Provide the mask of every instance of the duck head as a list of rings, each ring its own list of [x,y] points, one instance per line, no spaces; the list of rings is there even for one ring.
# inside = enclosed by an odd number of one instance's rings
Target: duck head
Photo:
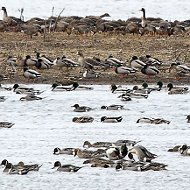
[[[163,88],[163,82],[162,81],[158,81],[157,84],[161,90],[162,86]]]
[[[89,141],[85,141],[83,145],[84,148],[88,148],[92,147],[91,143]]]
[[[3,160],[2,161],[0,165],[2,165],[6,166],[8,163],[9,162],[5,159]]]
[[[60,153],[61,149],[57,147],[53,149],[55,150],[54,151],[53,154],[58,155]]]
[[[168,89],[169,92],[173,87],[173,84],[172,83],[168,83],[167,87]]]
[[[145,81],[142,85],[142,86],[144,89],[148,88],[148,85]]]
[[[188,146],[185,144],[183,145],[179,148],[180,153],[183,154],[184,151],[188,149]]]
[[[56,161],[54,164],[53,168],[52,169],[59,167],[61,167],[61,165],[60,161]]]
[[[79,104],[75,104],[72,106],[70,107],[79,108],[80,107]]]

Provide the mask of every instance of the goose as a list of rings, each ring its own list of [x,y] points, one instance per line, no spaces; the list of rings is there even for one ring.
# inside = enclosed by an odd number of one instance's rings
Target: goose
[[[149,118],[143,117],[139,119],[135,122],[138,123],[144,123],[159,124],[164,124],[162,123],[170,124],[170,121],[168,121],[162,118]]]
[[[112,143],[110,142],[100,142],[90,143],[89,141],[85,141],[83,144],[83,147],[86,148],[91,148],[92,147],[97,148],[108,147],[112,146]]]
[[[60,149],[59,147],[55,147],[57,148],[54,148],[53,154],[57,155],[62,154],[73,155],[74,148],[66,148]]]
[[[78,123],[90,123],[94,121],[94,118],[92,117],[86,116],[83,116],[79,117],[74,117],[72,120],[73,122]]]
[[[115,67],[115,72],[116,74],[120,74],[124,76],[127,75],[128,77],[128,74],[135,73],[137,70],[138,69],[123,66],[118,66],[120,67]]]
[[[14,124],[15,123],[7,122],[0,122],[0,128],[11,128]]]
[[[23,74],[25,78],[32,79],[36,79],[41,77],[41,74],[34,70],[31,69],[30,70],[26,64],[23,68],[24,73]]]
[[[101,118],[101,122],[106,123],[116,123],[121,122],[123,118],[121,117],[123,116],[114,117],[110,117],[104,116],[102,117]]]
[[[185,144],[183,145],[179,148],[179,150],[181,154],[181,155],[190,156],[190,147]]]
[[[40,100],[44,99],[44,98],[36,96],[33,94],[29,94],[25,96],[20,98],[20,101],[29,101]]]
[[[129,153],[136,154],[139,160],[140,161],[151,162],[151,160],[156,158],[157,156],[157,155],[150,152],[143,146],[141,145],[137,145],[133,147],[129,150]]]
[[[147,26],[146,14],[145,13],[145,8],[141,8],[143,9],[139,10],[143,12],[143,16],[141,18],[141,25],[143,28]]]
[[[82,52],[78,51],[77,53],[78,57],[78,63],[82,66],[88,70],[92,70],[95,66],[99,66],[100,65],[99,62],[94,59],[88,58],[84,58],[84,56]]]
[[[168,89],[168,94],[171,94],[169,95],[174,94],[185,94],[189,92],[189,88],[187,87],[174,87],[172,83],[168,83],[167,87]]]
[[[190,115],[187,115],[186,120],[187,118],[187,123],[190,123]]]
[[[70,106],[76,108],[72,111],[77,112],[87,112],[91,110],[92,110],[92,108],[85,106],[79,106],[79,104],[75,104],[72,106]]]
[[[76,172],[82,168],[82,167],[75,166],[70,164],[61,165],[61,162],[60,161],[56,161],[54,164],[54,167],[51,169],[57,168],[57,171],[64,172]]]
[[[141,70],[142,73],[149,76],[153,76],[159,74],[159,71],[156,67],[148,65],[145,65]]]
[[[129,66],[130,64],[130,67],[137,69],[142,69],[146,64],[140,60],[139,60],[137,56],[133,56],[131,60],[130,61]]]
[[[114,105],[106,106],[101,106],[101,109],[110,110],[119,110],[124,109],[124,106],[122,105],[118,105],[112,104]]]

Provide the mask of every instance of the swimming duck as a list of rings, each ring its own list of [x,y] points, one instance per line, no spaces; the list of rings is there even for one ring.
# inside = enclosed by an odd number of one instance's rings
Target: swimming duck
[[[85,106],[79,106],[79,104],[75,104],[72,106],[70,106],[76,108],[72,111],[77,112],[87,112],[91,110],[92,110],[92,108]]]
[[[25,78],[32,79],[36,79],[41,77],[41,74],[34,70],[30,69],[29,69],[27,65],[24,65],[23,69],[24,73],[23,74]]]
[[[13,85],[13,91],[17,93],[15,94],[37,94],[38,95],[44,92],[44,91],[37,90],[33,88],[28,87],[20,85],[16,83],[16,84]]]
[[[23,175],[27,174],[30,170],[24,168],[20,169],[18,169],[11,164],[13,163],[8,163],[3,171],[3,172],[7,172],[9,174],[14,174]]]
[[[160,91],[163,86],[163,83],[160,81],[157,82],[158,87],[149,87],[147,83],[145,81],[142,85],[142,87],[147,90],[148,94],[149,93],[152,91]]]
[[[54,151],[53,154],[57,155],[62,154],[73,155],[74,148],[65,148],[61,149],[57,147],[53,149],[55,150]]]
[[[118,105],[112,104],[114,105],[106,106],[101,106],[101,109],[110,110],[119,110],[124,109],[124,106],[122,105]]]
[[[151,76],[159,74],[159,71],[156,67],[148,65],[145,65],[141,70],[142,73],[146,75]]]
[[[56,91],[54,92],[59,91],[70,91],[74,90],[79,86],[78,83],[74,82],[70,85],[60,85],[56,83],[53,83],[52,86],[52,91]]]
[[[33,94],[29,94],[25,96],[20,98],[20,101],[29,101],[40,100],[44,99],[44,98],[36,96]]]
[[[190,156],[190,147],[185,144],[183,145],[179,148],[179,150],[181,154],[186,156]]]
[[[151,92],[149,89],[142,87],[144,88],[139,88],[136,84],[134,87],[133,85],[132,92],[131,90],[130,94],[136,94],[134,95],[138,94],[144,96],[145,96]],[[146,85],[145,82],[144,85]]]
[[[156,158],[157,156],[157,155],[150,152],[143,146],[141,145],[137,145],[135,146],[129,150],[129,153],[136,154],[139,160],[140,161],[151,162],[151,160]]]
[[[5,122],[0,122],[0,128],[11,128],[14,124],[15,123]]]
[[[142,69],[146,64],[140,60],[139,60],[137,56],[133,56],[131,60],[130,61],[129,66],[130,64],[130,67],[137,69]]]
[[[179,152],[180,150],[178,149],[182,146],[181,145],[177,145],[172,148],[168,149],[168,152]]]
[[[4,102],[7,98],[4,96],[0,96],[0,102]]]
[[[88,148],[92,147],[97,148],[108,147],[112,146],[112,143],[110,142],[100,142],[90,143],[89,141],[85,141],[83,145],[84,148]]]
[[[189,91],[188,87],[174,87],[172,83],[170,83],[167,85],[168,89],[168,94],[171,94],[169,95],[174,94],[185,94],[189,92],[188,89]]]
[[[74,117],[72,120],[73,122],[78,123],[89,123],[93,122],[94,118],[92,117],[86,116],[83,116],[79,117]]]
[[[187,118],[187,123],[190,123],[190,115],[187,115],[186,120]]]
[[[78,170],[82,168],[82,167],[75,166],[70,164],[61,165],[61,162],[60,161],[56,161],[54,164],[54,167],[51,169],[57,168],[57,171],[64,172],[77,172]]]
[[[131,101],[133,99],[129,96],[131,95],[127,93],[128,94],[123,94],[117,97],[122,99],[120,100],[122,101]]]
[[[123,116],[114,117],[110,117],[104,116],[102,117],[101,118],[101,122],[106,123],[116,123],[121,122],[123,118],[121,117]]]
[[[118,93],[116,92],[120,93],[124,93],[131,92],[131,89],[126,88],[122,88],[122,86],[116,86],[115,84],[111,84],[111,92],[114,93]]]
[[[135,122],[138,123],[144,123],[159,124],[163,124],[164,123],[168,124],[171,122],[161,118],[149,118],[143,117],[139,119]]]

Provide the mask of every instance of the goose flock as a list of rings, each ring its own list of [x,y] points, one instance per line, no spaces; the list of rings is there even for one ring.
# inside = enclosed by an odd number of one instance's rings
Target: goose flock
[[[122,170],[137,171],[141,172],[146,171],[158,171],[167,170],[168,164],[153,161],[160,156],[154,153],[153,153],[146,147],[142,145],[143,141],[140,140],[136,141],[129,139],[120,139],[114,142],[106,141],[99,141],[92,143],[86,140],[81,147],[68,147],[62,148],[56,147],[52,150],[54,155],[73,156],[76,158],[83,159],[83,165],[64,164],[57,160],[52,162],[52,169],[61,172],[77,172],[85,167],[113,168],[117,171]],[[74,117],[71,122],[79,123],[76,125],[82,125],[80,124],[89,125],[93,122],[98,122],[110,124],[111,123],[119,123],[124,121],[125,115],[118,115],[122,109],[122,111],[129,110],[126,108],[127,102],[124,104],[117,104],[103,105],[95,107],[90,107],[86,105],[81,105],[77,103],[70,105],[73,112],[79,115]],[[149,97],[152,93],[155,94],[163,92],[173,97],[177,95],[180,96],[189,92],[188,87],[180,86],[175,87],[172,83],[165,85],[160,80],[156,86],[149,87],[148,83],[144,83],[140,86],[133,86],[132,88],[128,88],[125,86],[119,86],[112,84],[109,89],[109,93],[117,96],[121,98],[118,94],[119,93],[127,97],[132,101],[136,99],[139,101],[148,101]],[[1,84],[1,92],[14,93],[20,96],[20,101],[46,101],[46,97],[42,95],[48,90],[40,90],[19,84],[15,84],[11,87],[3,87]],[[9,162],[6,158],[2,160],[1,165],[4,166],[3,173],[21,175],[25,175],[33,171],[38,171],[44,166],[37,163],[33,164],[26,164],[22,161],[15,163]],[[78,82],[74,82],[75,88],[73,84],[69,87],[58,84],[56,85],[60,87],[58,92],[54,90],[55,85],[49,86],[49,97],[53,93],[72,93],[78,90],[81,92],[90,92],[95,90],[91,87],[78,84]],[[153,124],[160,125],[165,124],[170,125],[172,122],[162,118],[147,117],[143,116],[133,123],[144,124]],[[190,147],[184,143],[180,145],[176,145],[172,148],[168,149],[168,152],[177,152],[184,156],[190,156]],[[94,110],[98,111],[105,110],[105,112],[111,112],[113,116],[105,115],[99,118],[85,115],[83,113],[90,115]],[[0,128],[9,128],[14,127],[15,123],[5,122],[1,121],[0,124]],[[183,120],[187,119],[187,123],[189,123],[190,115],[186,115],[188,116]],[[0,104],[5,105],[8,98]],[[3,129],[7,131],[12,129]],[[121,99],[121,103],[123,103],[123,99]],[[176,93],[171,93],[173,91]],[[88,123],[90,124],[83,124]]]

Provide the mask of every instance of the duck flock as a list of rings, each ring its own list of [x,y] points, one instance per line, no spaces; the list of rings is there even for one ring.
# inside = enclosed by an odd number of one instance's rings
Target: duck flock
[[[153,152],[146,147],[142,145],[144,143],[140,140],[122,139],[115,141],[98,141],[93,143],[84,139],[84,142],[81,147],[55,147],[51,152],[47,153],[65,157],[69,156],[73,156],[77,158],[83,159],[83,164],[79,166],[68,163],[69,164],[64,164],[59,161],[54,161],[51,168],[61,172],[76,172],[83,168],[84,166],[106,168],[112,168],[117,171],[121,170],[140,171],[138,172],[149,171],[158,171],[167,170],[167,164],[153,161],[160,156]],[[175,86],[171,83],[164,85],[160,80],[156,86],[150,86],[146,83],[143,83],[142,86],[134,86],[131,88],[124,86],[119,86],[112,84],[109,89],[109,93],[120,99],[121,104],[102,105],[95,108],[76,103],[70,106],[78,116],[73,118],[70,122],[83,124],[95,122],[108,123],[108,125],[112,123],[119,123],[123,122],[124,115],[116,116],[121,111],[127,111],[127,104],[134,100],[143,101],[148,101],[149,96],[163,92],[168,94],[168,96],[183,96],[189,93],[188,87],[182,86]],[[69,86],[57,85],[56,88],[54,84],[49,88],[51,89],[40,90],[32,88],[32,87],[20,84],[15,84],[11,87],[3,86],[0,87],[1,92],[6,92],[7,96],[2,97],[3,101],[0,102],[5,106],[8,98],[8,94],[12,94],[14,93],[20,96],[18,102],[23,102],[46,101],[47,96],[54,96],[51,94],[62,93],[73,93],[80,90],[83,93],[95,91],[92,86],[88,86],[80,85],[76,82]],[[3,173],[12,174],[25,175],[32,171],[39,171],[43,164],[25,164],[22,160],[17,164],[12,160],[3,159],[1,163],[4,166]],[[134,122],[141,124],[160,125],[165,124],[170,125],[171,122],[163,118],[141,117]],[[190,147],[184,143],[180,145],[176,145],[168,150],[168,152],[176,152],[184,156],[190,156]],[[94,110],[103,110],[106,112],[111,112],[112,116],[105,115],[99,118],[95,118],[91,116],[87,116],[86,113],[90,114]],[[14,123],[1,121],[0,126],[1,130],[12,130],[7,128],[16,127]],[[190,115],[186,115],[187,123],[190,123]],[[43,93],[46,93],[46,97],[43,97]]]

